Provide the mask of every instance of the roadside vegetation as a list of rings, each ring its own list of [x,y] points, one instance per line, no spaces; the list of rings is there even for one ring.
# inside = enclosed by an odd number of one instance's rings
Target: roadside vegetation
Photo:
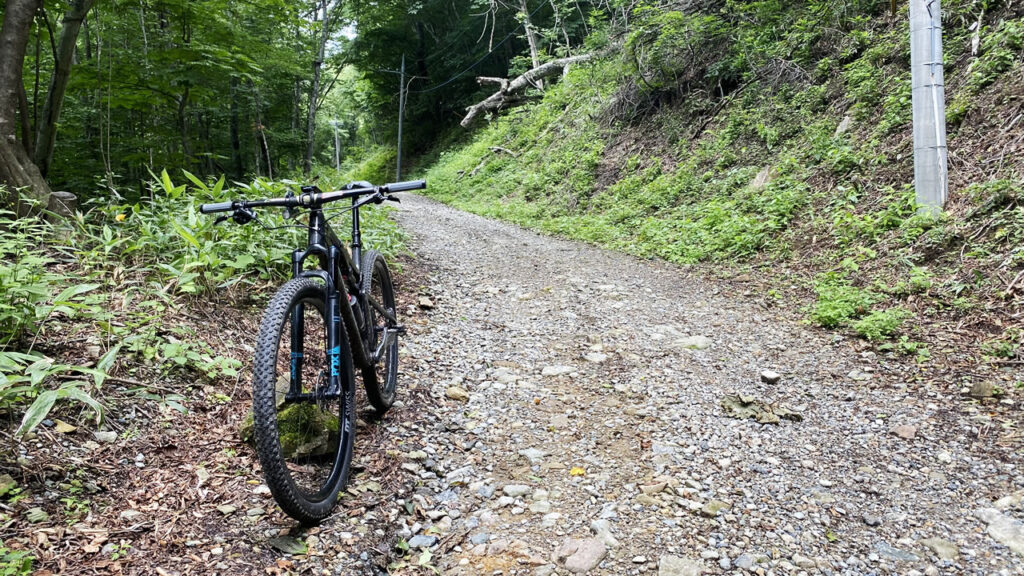
[[[1022,346],[1012,318],[1019,313],[1024,225],[1024,157],[1021,153],[1019,87],[1024,70],[1021,15],[1014,8],[968,2],[945,2],[951,201],[938,219],[921,214],[914,204],[908,38],[903,11],[890,15],[888,2],[726,2],[725,9],[635,7],[629,31],[592,32],[590,49],[608,55],[592,63],[575,66],[560,83],[545,90],[541,101],[496,114],[486,126],[441,151],[428,171],[431,195],[460,207],[536,229],[683,265],[695,265],[744,285],[753,282],[768,306],[783,298],[797,305],[810,323],[851,333],[885,350],[927,361],[933,348],[968,346],[977,360],[1005,361],[1019,359]]]
[[[53,225],[42,219],[17,219],[0,228],[0,416],[5,422],[6,460],[19,463],[20,478],[0,474],[1,524],[49,522],[54,505],[68,526],[102,511],[89,496],[98,490],[82,468],[53,459],[61,450],[26,450],[23,446],[48,445],[49,440],[85,428],[86,435],[104,443],[141,434],[150,426],[167,426],[195,410],[204,411],[233,402],[220,384],[239,380],[248,341],[211,342],[209,328],[201,329],[199,319],[232,322],[241,313],[257,320],[272,288],[288,277],[291,250],[305,241],[305,230],[270,210],[259,213],[263,225],[284,229],[267,230],[258,223],[215,225],[215,217],[199,214],[199,204],[245,196],[284,195],[286,182],[258,179],[248,184],[226,185],[224,179],[205,182],[186,172],[174,180],[164,171],[149,187],[148,195],[132,203],[90,203],[72,220]],[[404,250],[404,237],[383,210],[364,210],[364,241],[393,257]],[[32,555],[0,546],[0,563],[15,574],[31,573]],[[46,491],[34,493],[20,482],[31,477],[58,479]],[[112,562],[127,552],[114,550],[104,555]],[[34,517],[14,513],[25,506]],[[344,214],[334,222],[344,228]]]
[[[290,252],[305,241],[305,229],[270,210],[261,212],[259,222],[244,226],[229,224],[215,226],[215,217],[199,214],[199,204],[246,196],[280,196],[287,192],[287,183],[260,179],[226,188],[224,178],[207,183],[186,172],[176,185],[165,170],[151,185],[150,196],[130,204],[93,204],[71,221],[55,225],[36,219],[21,219],[0,230],[0,252],[4,257],[0,273],[0,370],[6,382],[0,390],[0,407],[9,419],[22,416],[16,434],[27,435],[47,417],[56,400],[85,402],[100,422],[104,409],[99,401],[106,378],[116,375],[119,382],[146,381],[168,377],[211,379],[237,375],[238,361],[211,353],[210,346],[189,329],[187,319],[178,317],[199,296],[249,306],[267,297],[267,290],[290,276]],[[402,234],[382,210],[366,210],[366,242],[393,257],[404,247]],[[174,395],[158,399],[177,409],[185,409]],[[62,382],[55,388],[42,386],[48,379]],[[76,353],[83,363],[67,363]],[[32,406],[22,415],[20,408],[28,402]],[[145,385],[136,392],[148,394]],[[336,223],[343,228],[345,215]]]

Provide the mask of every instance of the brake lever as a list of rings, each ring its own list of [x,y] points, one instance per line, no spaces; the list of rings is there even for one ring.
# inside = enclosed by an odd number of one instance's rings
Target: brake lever
[[[289,220],[293,218],[298,212],[289,206],[284,208],[284,219]],[[293,198],[295,197],[294,193],[289,189],[285,195],[285,198]]]
[[[246,224],[256,218],[256,212],[251,208],[245,207],[241,207],[236,209],[232,215],[233,220],[238,224]]]
[[[214,227],[226,221],[232,217],[229,213],[228,215],[224,215],[217,217],[214,223]]]
[[[401,203],[401,201],[399,197],[392,195],[388,195],[384,198],[388,201],[396,202],[397,203]]]

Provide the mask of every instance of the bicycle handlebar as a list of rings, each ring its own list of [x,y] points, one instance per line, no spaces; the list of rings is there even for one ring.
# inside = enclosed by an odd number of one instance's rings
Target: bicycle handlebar
[[[201,213],[206,214],[229,211],[233,208],[234,201],[229,201],[227,202],[205,204],[201,205],[200,210]]]
[[[415,180],[411,181],[385,184],[382,188],[386,188],[388,192],[400,192],[413,190],[426,189],[426,180]]]
[[[362,187],[328,192],[321,192],[314,187],[303,187],[303,195],[248,201],[242,200],[205,204],[200,205],[200,213],[207,214],[232,211],[237,208],[274,206],[285,207],[305,207],[323,204],[346,198],[353,198],[370,194],[384,194],[423,189],[427,187],[425,180],[416,180],[384,184],[380,186],[372,186],[365,182],[359,182],[351,183]]]

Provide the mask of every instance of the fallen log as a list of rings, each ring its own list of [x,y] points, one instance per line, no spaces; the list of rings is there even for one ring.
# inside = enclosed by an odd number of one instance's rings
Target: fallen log
[[[481,84],[490,83],[499,85],[499,90],[479,103],[468,107],[466,115],[459,125],[466,129],[480,113],[500,109],[506,104],[513,101],[512,96],[530,86],[535,85],[537,81],[560,73],[571,64],[588,60],[592,58],[593,54],[585,54],[550,61],[534,68],[511,80],[491,77],[478,77],[477,81]]]

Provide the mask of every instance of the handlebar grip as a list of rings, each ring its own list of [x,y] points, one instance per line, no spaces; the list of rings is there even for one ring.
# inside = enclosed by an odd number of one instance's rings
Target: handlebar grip
[[[415,190],[426,189],[427,185],[425,180],[415,180],[413,181],[409,181],[393,183],[390,183],[383,186],[388,192],[399,192]]]
[[[230,211],[233,207],[234,202],[232,201],[225,202],[206,204],[201,205],[200,210],[201,213],[206,214]]]

